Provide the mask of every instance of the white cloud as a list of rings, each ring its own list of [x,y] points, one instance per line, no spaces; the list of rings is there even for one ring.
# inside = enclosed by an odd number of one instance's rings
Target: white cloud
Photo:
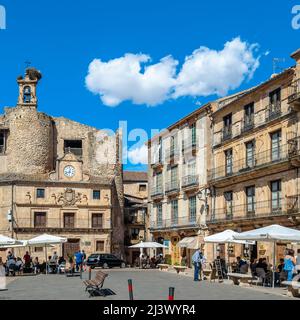
[[[144,164],[144,165],[148,164],[148,149],[146,145],[142,145],[141,147],[138,147],[128,151],[128,158],[132,164]]]
[[[127,53],[122,57],[104,62],[99,59],[96,59],[90,63],[88,74],[86,78],[86,86],[92,92],[99,95],[103,103],[108,106],[116,106],[125,101],[130,101],[135,104],[145,104],[152,106],[159,104],[169,99],[175,99],[182,96],[206,96],[216,94],[219,96],[224,96],[231,90],[237,89],[245,80],[252,78],[254,73],[259,66],[259,57],[255,57],[255,53],[257,49],[258,45],[245,43],[238,37],[226,43],[223,49],[219,51],[213,50],[206,47],[201,47],[193,52],[190,56],[187,56],[179,72],[176,72],[178,61],[171,56],[167,56],[161,59],[159,63],[154,64],[150,64],[150,56],[143,54],[133,54]]]
[[[119,104],[123,101],[130,100],[135,104],[146,104],[152,106],[160,103],[168,98],[171,89],[175,83],[174,77],[176,73],[176,68],[177,62],[170,56],[163,58],[159,63],[145,66],[143,66],[151,60],[148,55],[140,54],[125,54],[124,57],[111,60],[107,62],[103,62],[99,59],[95,59],[89,66],[89,72],[86,78],[86,82],[87,88],[95,94],[99,94],[103,103],[109,106],[115,106]],[[142,72],[142,65],[144,68],[144,72]]]
[[[193,52],[190,56],[186,57],[185,61],[179,74],[178,73],[177,84],[175,89],[174,98],[182,96],[206,96],[216,94],[219,96],[224,96],[231,90],[238,88],[246,78],[251,78],[259,65],[258,59],[254,58],[253,53],[256,45],[249,45],[245,42],[241,41],[239,37],[226,43],[223,50],[219,51],[212,50],[205,47],[201,47]]]

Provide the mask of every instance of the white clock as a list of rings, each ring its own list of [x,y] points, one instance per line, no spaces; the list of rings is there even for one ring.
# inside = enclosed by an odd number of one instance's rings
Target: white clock
[[[66,166],[64,169],[64,175],[67,177],[74,177],[75,173],[75,168],[72,166]]]

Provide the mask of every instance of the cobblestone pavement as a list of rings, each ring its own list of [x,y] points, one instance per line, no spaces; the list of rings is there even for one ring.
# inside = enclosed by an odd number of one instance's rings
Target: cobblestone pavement
[[[136,300],[167,300],[168,292],[168,287],[175,287],[175,300],[188,300],[192,299],[197,300],[222,300],[226,299],[233,300],[271,300],[292,299],[279,293],[271,294],[272,289],[266,289],[262,290],[253,288],[249,289],[227,284],[211,283],[208,281],[195,282],[189,277],[168,272],[163,272],[156,270],[145,270],[115,269],[113,270],[103,270],[110,275],[105,282],[104,288],[109,288],[117,294],[112,296],[91,298],[92,299],[117,300],[128,300],[128,294],[127,283],[128,279],[132,279],[134,288],[134,296]],[[67,278],[65,275],[39,275],[37,276],[30,276],[20,277],[8,282],[7,291],[0,292],[0,300],[12,299],[19,300],[46,300],[50,299],[59,300],[89,300],[89,295],[85,292],[85,288],[80,277]],[[87,279],[88,273],[83,273],[83,279]],[[93,271],[93,278],[95,271]]]

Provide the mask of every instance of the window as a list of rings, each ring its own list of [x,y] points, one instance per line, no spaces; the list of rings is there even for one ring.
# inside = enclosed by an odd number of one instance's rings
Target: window
[[[157,191],[162,192],[162,180],[163,176],[162,178],[162,173],[157,173],[156,178],[156,185]]]
[[[43,252],[44,250],[44,248],[42,247],[34,247],[34,252],[37,252],[35,253],[39,252]]]
[[[233,192],[231,191],[229,191],[224,193],[225,207],[225,211],[227,219],[228,218],[232,218],[233,212]]]
[[[195,223],[196,221],[196,215],[197,211],[196,202],[196,196],[193,196],[189,198],[189,220],[191,223]]]
[[[255,211],[255,186],[251,186],[246,188],[246,200],[247,214],[256,212]]]
[[[281,209],[281,180],[271,181],[271,206],[272,212],[280,211]]]
[[[38,199],[45,198],[45,189],[37,189],[36,192],[36,196]]]
[[[140,184],[139,187],[139,192],[143,192],[147,191],[147,185],[145,184]]]
[[[280,88],[276,90],[275,90],[269,94],[270,102],[270,113],[276,113],[280,112],[281,102],[281,90]]]
[[[159,137],[159,147],[158,145],[159,149],[159,163],[163,162],[162,161],[162,139],[163,138]]]
[[[23,102],[26,103],[30,103],[31,101],[31,90],[30,86],[26,86],[24,87],[23,98]]]
[[[92,228],[102,228],[103,226],[103,214],[92,214]]]
[[[178,167],[172,167],[171,170],[171,188],[177,188],[178,174]]]
[[[75,214],[73,213],[64,213],[64,228],[66,228],[70,229],[75,228]]]
[[[244,113],[245,117],[244,122],[244,129],[247,129],[245,130],[252,128],[254,123],[254,103],[250,103],[244,107]]]
[[[34,213],[34,227],[37,228],[45,228],[46,226],[46,213],[42,212],[43,213],[39,212],[35,212],[37,213]]]
[[[96,251],[99,252],[104,252],[105,250],[104,251],[105,246],[105,242],[103,241],[96,241]]]
[[[277,131],[277,132],[271,134],[271,161],[275,161],[280,160],[281,142],[281,131]]]
[[[192,124],[190,129],[191,129],[192,145],[192,147],[195,147],[197,143],[196,128],[196,123],[194,123]]]
[[[176,140],[175,136],[171,136],[170,141],[170,155],[172,158],[175,154],[176,142]]]
[[[6,132],[4,130],[0,130],[0,154],[4,154],[6,150]]]
[[[246,167],[251,168],[255,166],[255,142],[253,141],[251,141],[246,143]]]
[[[163,221],[162,216],[162,204],[158,204],[157,207],[157,224],[158,226],[162,226],[162,219]]]
[[[232,174],[233,170],[233,164],[232,149],[230,149],[225,151],[225,169],[226,175],[228,175]]]
[[[64,149],[65,153],[72,153],[77,156],[79,156],[81,157],[83,153],[82,148],[82,140],[64,140]]]
[[[100,190],[93,190],[93,199],[96,200],[100,200],[101,195]]]
[[[229,139],[232,137],[232,114],[230,114],[226,116],[223,118],[224,127],[223,132],[223,138],[224,140]]]
[[[177,225],[178,223],[178,200],[172,200],[171,203],[171,224],[173,225]]]
[[[134,240],[139,240],[140,229],[136,228],[132,228],[130,232],[131,236],[131,239]]]

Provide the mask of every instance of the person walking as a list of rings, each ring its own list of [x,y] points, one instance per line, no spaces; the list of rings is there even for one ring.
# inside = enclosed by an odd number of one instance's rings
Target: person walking
[[[79,251],[75,253],[76,270],[77,273],[79,271],[82,270],[83,256],[81,252],[80,253],[80,249]]]
[[[287,281],[292,281],[293,279],[293,275],[295,270],[296,260],[294,256],[294,251],[290,249],[289,251],[288,249],[284,259],[284,271],[288,272],[287,273]]]
[[[194,281],[200,281],[199,278],[199,274],[201,270],[201,261],[203,257],[201,251],[201,249],[198,249],[194,254],[192,257],[192,262],[194,266]]]

